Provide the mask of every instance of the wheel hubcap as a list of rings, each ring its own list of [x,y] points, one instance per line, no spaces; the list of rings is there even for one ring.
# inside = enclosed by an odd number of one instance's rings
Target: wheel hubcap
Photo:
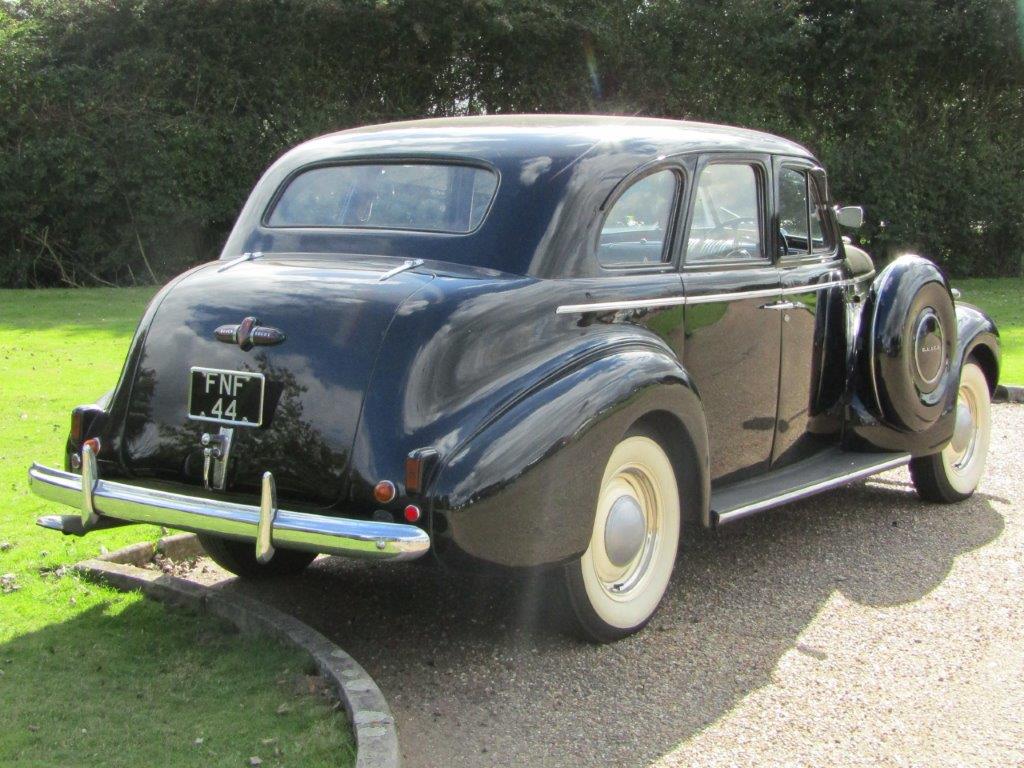
[[[646,523],[643,511],[636,499],[628,495],[622,495],[614,502],[609,512],[605,527],[605,546],[609,560],[613,565],[621,567],[626,565],[635,558],[642,548],[646,533]]]
[[[968,465],[973,457],[977,434],[977,404],[973,393],[967,387],[961,387],[959,391],[954,432],[950,445],[953,455],[952,465],[955,470],[961,470]]]
[[[661,523],[661,504],[651,473],[638,464],[621,467],[606,486],[603,492],[607,511],[603,522],[603,535],[595,539],[594,562],[597,577],[602,589],[609,595],[617,599],[627,599],[641,585],[651,569],[651,563],[658,546]]]

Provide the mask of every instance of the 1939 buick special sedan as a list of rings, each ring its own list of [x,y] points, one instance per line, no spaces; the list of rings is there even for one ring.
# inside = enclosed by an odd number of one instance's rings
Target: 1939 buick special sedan
[[[144,314],[116,388],[97,403],[74,409],[63,471],[34,464],[29,477],[36,494],[77,508],[75,515],[41,517],[39,524],[72,534],[124,523],[153,523],[196,532],[215,561],[244,578],[299,572],[319,553],[384,560],[432,557],[452,567],[545,568],[559,586],[572,621],[593,641],[611,641],[640,629],[652,617],[670,580],[681,534],[690,526],[716,526],[906,463],[923,499],[952,503],[973,493],[984,467],[999,360],[997,328],[978,308],[955,301],[946,277],[926,259],[903,255],[877,271],[868,255],[842,238],[839,227],[860,225],[861,209],[834,206],[823,169],[806,149],[782,138],[743,129],[665,120],[578,116],[508,116],[428,120],[360,128],[313,139],[286,153],[260,178],[217,260],[184,273],[161,290]]]

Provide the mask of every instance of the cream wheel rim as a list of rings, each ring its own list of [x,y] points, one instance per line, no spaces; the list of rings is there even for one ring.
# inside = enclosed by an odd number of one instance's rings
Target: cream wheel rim
[[[582,560],[584,584],[592,607],[605,622],[621,628],[630,628],[647,620],[659,603],[670,578],[677,550],[680,526],[678,490],[671,462],[658,444],[648,437],[634,436],[620,442],[608,462],[599,494],[591,542]]]
[[[956,410],[956,417],[953,437],[940,454],[947,481],[960,494],[971,494],[980,482],[985,463],[990,435],[991,417],[988,383],[982,370],[975,363],[967,363],[962,370]]]

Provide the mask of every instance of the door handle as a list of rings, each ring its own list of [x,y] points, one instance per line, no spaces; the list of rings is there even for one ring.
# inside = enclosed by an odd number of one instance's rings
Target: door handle
[[[779,301],[777,302],[761,305],[760,309],[765,309],[783,311],[797,308],[800,305],[794,302],[788,301]]]

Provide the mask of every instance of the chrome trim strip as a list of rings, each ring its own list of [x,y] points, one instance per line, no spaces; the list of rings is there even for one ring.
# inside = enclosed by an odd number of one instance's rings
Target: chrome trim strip
[[[830,288],[855,286],[874,277],[874,270],[861,276],[814,285],[803,285],[768,289],[689,296],[674,296],[650,299],[597,302],[583,304],[561,305],[557,307],[556,314],[573,314],[664,307],[682,305],[691,305],[811,293]]]
[[[95,510],[102,521],[107,517],[120,521],[153,524],[255,542],[257,537],[260,507],[215,499],[208,499],[130,485],[97,478],[92,496]],[[394,561],[415,559],[425,554],[430,548],[430,539],[425,530],[413,525],[342,518],[278,509],[271,526],[271,538],[274,546],[352,557]],[[33,463],[29,473],[30,490],[43,498],[78,508],[82,505],[82,483],[79,475]],[[54,527],[48,519],[44,527]]]
[[[403,264],[388,271],[379,277],[377,282],[383,282],[394,276],[406,271],[424,265],[424,259],[413,259],[405,261]]]
[[[716,525],[732,522],[765,510],[814,495],[820,492],[842,486],[871,475],[907,464],[911,458],[911,454],[904,454],[840,476],[826,479],[770,498],[751,503],[723,513],[711,512]]]
[[[226,271],[236,265],[247,261],[254,260],[263,256],[262,252],[257,251],[255,252],[247,252],[229,261],[225,264],[217,269],[218,274]]]

